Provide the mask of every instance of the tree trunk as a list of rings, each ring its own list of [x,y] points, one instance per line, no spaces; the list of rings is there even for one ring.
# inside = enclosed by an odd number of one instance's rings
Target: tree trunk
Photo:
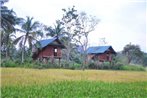
[[[24,54],[25,46],[24,48],[23,46],[22,51],[21,63],[24,63]]]
[[[87,52],[88,39],[88,35],[85,35],[85,39],[86,37],[85,42],[83,48],[84,53],[83,56],[83,62],[84,66],[83,64],[83,70],[85,70],[85,65],[86,67],[88,62],[87,58],[87,54],[86,50]]]
[[[26,33],[24,43],[22,47],[23,47],[22,50],[22,63],[24,63],[24,58],[25,46],[29,32],[27,32],[27,35]]]
[[[129,65],[132,59],[131,58],[131,57],[128,56],[128,63]]]
[[[67,46],[67,55],[66,59],[69,64],[70,58],[71,46],[71,45],[70,41],[71,43],[70,39],[68,39]]]
[[[128,56],[128,64],[130,64],[131,60]]]
[[[66,59],[68,63],[70,59],[70,49],[67,49],[67,58]]]
[[[9,54],[9,47],[7,47],[6,51],[6,55],[5,56],[7,61],[10,57]]]
[[[84,51],[83,58],[83,64],[82,68],[84,72],[86,66],[87,66],[88,61],[87,60],[87,56],[86,51]]]

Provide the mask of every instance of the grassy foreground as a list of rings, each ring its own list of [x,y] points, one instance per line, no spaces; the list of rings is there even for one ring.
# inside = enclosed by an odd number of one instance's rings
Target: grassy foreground
[[[116,71],[94,70],[84,70],[86,71],[78,70],[54,69],[47,69],[43,70],[35,69],[13,68],[1,68],[1,86],[2,98],[10,98],[8,97],[15,98],[37,98],[68,98],[74,98],[72,97],[79,98],[130,98],[146,98],[147,96],[147,72],[127,71]]]

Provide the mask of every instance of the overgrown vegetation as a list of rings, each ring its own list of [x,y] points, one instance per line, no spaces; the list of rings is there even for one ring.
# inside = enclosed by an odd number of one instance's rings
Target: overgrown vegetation
[[[96,63],[89,63],[89,64],[88,68],[91,69],[102,69],[106,70],[104,69],[113,70],[127,70],[130,71],[128,70],[133,71],[145,71],[145,67],[144,67],[141,65],[124,65],[121,63],[119,63],[112,65],[108,62],[105,62],[102,64],[97,65]]]
[[[81,66],[81,64],[74,62],[70,62],[70,63],[63,60],[62,59],[60,66],[58,62],[59,61],[57,61],[53,63],[49,62],[46,64],[43,63],[39,61],[33,61],[32,63],[32,60],[28,61],[24,61],[26,62],[22,64],[18,61],[10,60],[3,60],[1,66],[2,67],[15,67],[30,68],[44,69],[47,68],[58,68],[71,69],[73,70],[78,69],[82,69]],[[107,70],[105,69],[112,70],[123,70],[138,71],[145,71],[145,67],[144,67],[141,65],[124,65],[121,63],[117,63],[113,65],[109,62],[104,62],[101,64],[97,64],[97,62],[91,62],[86,66],[84,67],[87,69],[95,69],[99,70],[97,69]]]

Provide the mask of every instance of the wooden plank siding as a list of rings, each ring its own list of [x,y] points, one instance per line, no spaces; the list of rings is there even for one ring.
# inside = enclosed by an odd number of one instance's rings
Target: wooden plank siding
[[[107,61],[111,62],[112,60],[112,54],[103,53],[103,54],[92,55],[88,55],[88,60],[92,60],[90,59],[94,60],[97,60],[101,62]]]
[[[46,47],[39,52],[38,57],[39,58],[43,58],[41,57],[45,58],[44,57],[50,58],[53,57],[57,58],[61,58],[62,56],[61,48],[60,47],[52,46],[48,46]],[[54,48],[57,48],[57,56],[54,55]]]

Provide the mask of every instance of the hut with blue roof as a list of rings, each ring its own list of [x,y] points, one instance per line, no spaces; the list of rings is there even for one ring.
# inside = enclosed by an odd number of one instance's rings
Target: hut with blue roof
[[[112,60],[113,55],[116,55],[116,53],[112,47],[113,46],[96,46],[94,47],[89,47],[87,50],[88,60],[97,60],[101,62],[103,62],[107,61],[111,62]]]
[[[38,60],[42,60],[46,62],[49,60],[51,60],[52,64],[54,61],[54,59],[59,59],[59,63],[60,61],[60,60],[62,57],[62,49],[66,48],[65,47],[63,43],[56,37],[54,37],[54,38],[42,40],[39,41],[38,44],[37,48],[33,49],[33,54],[32,58],[35,60],[40,59]]]

